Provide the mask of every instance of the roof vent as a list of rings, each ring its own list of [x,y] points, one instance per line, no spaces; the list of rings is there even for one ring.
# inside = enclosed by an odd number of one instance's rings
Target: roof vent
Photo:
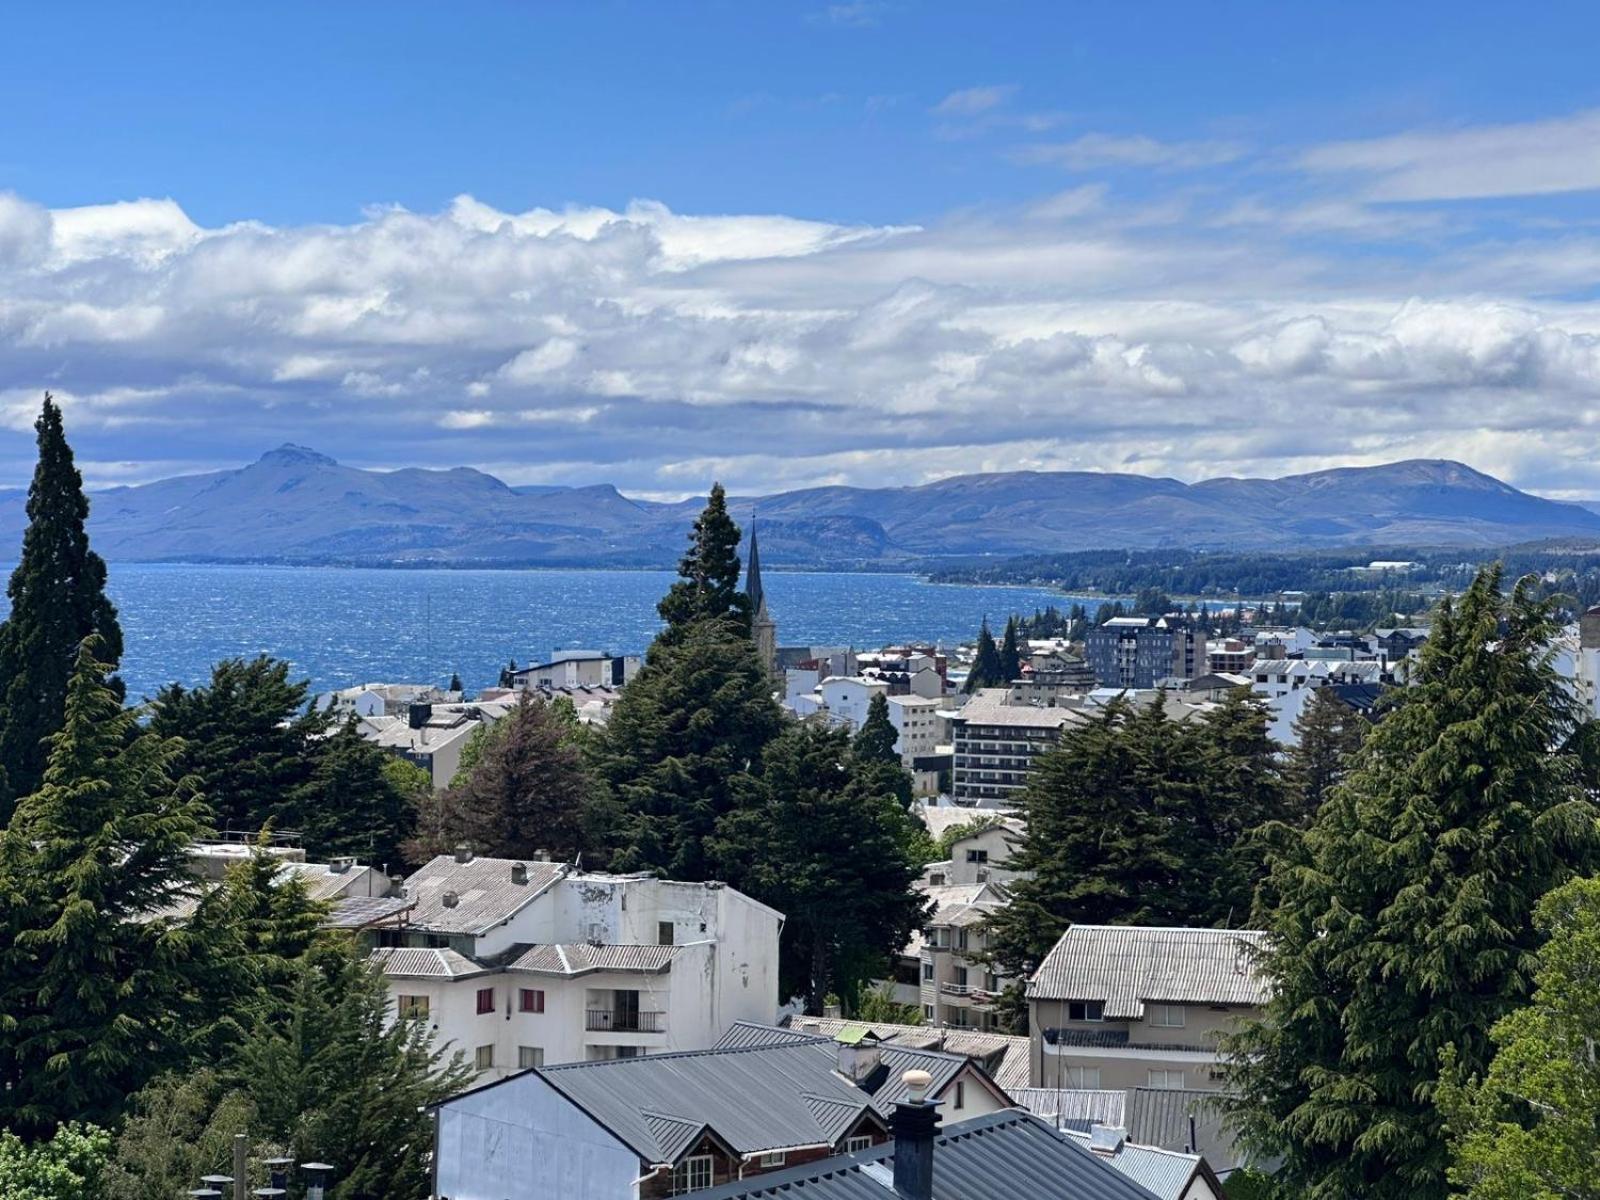
[[[345,874],[354,867],[356,859],[349,856],[339,856],[332,859],[330,866],[330,872],[334,874]]]
[[[511,871],[511,879],[513,884],[524,885],[528,884],[528,870],[526,864],[519,862],[512,864]]]
[[[453,891],[445,891],[441,899],[444,907],[453,909],[459,905],[459,897],[457,893]]]
[[[473,857],[473,851],[470,845],[464,842],[456,845],[454,849],[454,860],[458,863],[467,863],[472,861]]]
[[[1097,1124],[1091,1126],[1090,1139],[1090,1148],[1092,1152],[1103,1155],[1113,1156],[1119,1151],[1126,1140],[1126,1131],[1120,1128]]]

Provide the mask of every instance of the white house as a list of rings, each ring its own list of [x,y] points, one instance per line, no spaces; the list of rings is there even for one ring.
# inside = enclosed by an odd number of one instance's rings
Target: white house
[[[831,721],[852,730],[859,729],[865,721],[872,698],[876,695],[888,696],[890,685],[885,681],[859,676],[825,678],[819,686],[823,706],[828,711]]]
[[[414,906],[378,932],[374,955],[387,977],[396,1016],[430,1022],[440,1039],[459,1049],[485,1080],[544,1063],[608,1059],[711,1046],[736,1021],[771,1022],[778,1007],[778,941],[783,915],[720,883],[681,883],[647,876],[588,873],[566,864],[474,857],[465,851],[437,857],[405,881],[403,895]]]

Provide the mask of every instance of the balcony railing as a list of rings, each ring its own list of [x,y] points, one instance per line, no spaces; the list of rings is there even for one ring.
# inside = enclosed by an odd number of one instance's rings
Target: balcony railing
[[[945,994],[956,996],[969,996],[975,989],[967,984],[956,983],[947,981],[940,984],[940,991]]]
[[[665,1033],[665,1012],[625,1012],[609,1010],[586,1010],[586,1030],[594,1032]]]

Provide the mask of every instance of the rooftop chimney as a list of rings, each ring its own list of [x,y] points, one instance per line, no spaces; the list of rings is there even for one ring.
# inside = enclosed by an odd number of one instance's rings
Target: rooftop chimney
[[[934,1144],[940,1121],[936,1103],[926,1098],[932,1080],[928,1071],[910,1070],[901,1077],[908,1090],[908,1099],[895,1107],[889,1122],[894,1141],[893,1162],[893,1182],[896,1195],[907,1200],[931,1200]]]
[[[839,1072],[855,1084],[859,1086],[880,1066],[881,1052],[878,1039],[863,1027],[849,1026],[836,1037],[837,1049],[837,1063]]]
[[[419,702],[408,705],[408,727],[414,730],[425,728],[432,715],[432,703]]]
[[[456,862],[464,864],[472,861],[473,857],[473,852],[470,845],[464,842],[456,845],[454,852],[454,858]]]
[[[511,872],[511,877],[513,884],[524,885],[528,883],[528,871],[527,867],[524,863],[518,862],[512,865]]]
[[[541,862],[551,862],[550,853],[547,849],[541,849],[534,850],[532,857],[534,861]]]
[[[441,901],[444,907],[454,909],[459,903],[459,895],[454,891],[445,891],[442,896]]]

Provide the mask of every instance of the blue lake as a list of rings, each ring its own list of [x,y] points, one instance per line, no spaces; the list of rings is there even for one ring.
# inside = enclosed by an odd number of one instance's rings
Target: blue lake
[[[674,577],[669,571],[548,570],[412,570],[127,564],[112,563],[108,589],[119,610],[126,641],[122,670],[131,700],[149,695],[166,682],[200,683],[218,658],[265,653],[286,659],[319,690],[372,680],[444,682],[456,670],[471,691],[492,684],[505,661],[535,662],[559,646],[642,653],[659,626],[655,605]],[[910,575],[766,572],[764,582],[781,644],[849,644],[861,649],[909,639],[951,643],[972,638],[982,617],[1001,625],[1008,614],[1072,601],[1046,589],[930,584]]]

